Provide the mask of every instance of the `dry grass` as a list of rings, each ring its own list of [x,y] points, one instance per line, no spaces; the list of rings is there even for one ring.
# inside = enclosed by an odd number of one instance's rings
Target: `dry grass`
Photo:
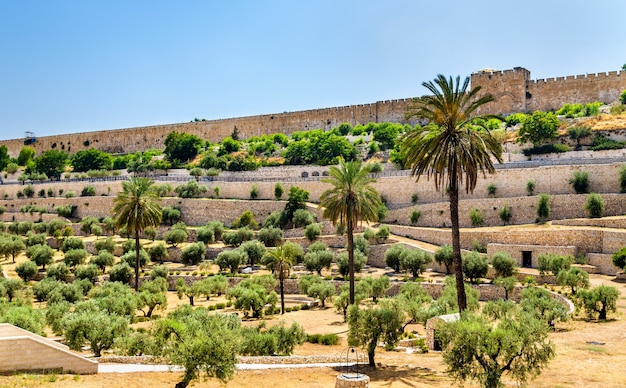
[[[529,386],[542,387],[615,387],[626,386],[622,371],[626,369],[626,327],[624,320],[626,309],[626,285],[613,282],[612,277],[592,275],[593,285],[606,284],[616,286],[622,294],[618,304],[618,312],[607,322],[589,321],[579,318],[559,326],[557,331],[550,336],[556,345],[557,355],[547,369]],[[439,353],[433,352],[426,354],[410,354],[379,349],[376,356],[379,366],[375,369],[366,368],[365,373],[371,377],[371,387],[449,387],[455,383],[447,376]],[[171,387],[180,379],[181,373],[164,373],[101,374],[90,376],[56,375],[21,375],[0,377],[0,387],[29,387],[40,386],[63,387],[142,387],[148,385],[152,387]],[[337,375],[342,371],[331,368],[307,368],[257,371],[240,371],[227,385],[233,387],[326,387],[333,386]],[[295,355],[340,355],[347,349],[346,338],[347,328],[341,316],[331,308],[310,310],[288,313],[284,317],[276,316],[268,318],[268,324],[274,324],[283,319],[288,322],[295,321],[300,323],[308,333],[337,333],[341,339],[340,344],[332,347],[308,344],[296,348]],[[168,293],[168,311],[187,300],[179,301],[174,293]],[[217,381],[210,379],[194,383],[198,387],[217,387],[222,385]],[[224,302],[223,298],[212,298],[208,301],[198,300],[196,304],[202,306],[212,303]],[[422,326],[412,328],[423,334],[424,330]],[[253,319],[243,324],[257,324]],[[477,385],[465,384],[470,388]],[[150,325],[146,322],[138,325]]]
[[[547,368],[530,386],[539,387],[626,387],[623,375],[626,365],[626,325],[624,319],[626,311],[626,285],[614,282],[611,276],[591,275],[592,285],[607,284],[617,287],[622,295],[618,303],[618,312],[610,315],[610,320],[606,322],[588,321],[580,317],[559,326],[557,332],[549,335],[556,346],[557,355]],[[370,387],[398,388],[403,387],[448,387],[455,384],[446,374],[440,353],[410,354],[403,352],[386,351],[381,348],[377,350],[376,360],[380,365],[375,369],[366,368],[365,373],[371,377]],[[37,387],[41,386],[60,387],[170,387],[180,380],[181,372],[163,373],[102,374],[89,376],[20,374],[13,376],[0,376],[0,387]],[[334,387],[336,376],[342,371],[331,368],[306,368],[273,370],[239,371],[228,386],[235,387]],[[292,312],[285,315],[268,317],[266,322],[270,325],[283,321],[300,323],[307,333],[337,333],[341,340],[339,345],[329,347],[320,345],[306,344],[296,348],[295,355],[341,355],[347,348],[347,327],[342,318],[331,306],[324,309],[316,308],[311,310]],[[168,307],[166,311],[158,311],[154,313],[163,316],[181,304],[189,302],[186,298],[179,300],[175,293],[169,292],[168,297]],[[196,305],[201,307],[226,301],[224,297],[212,297],[208,302],[203,298],[196,299]],[[215,380],[210,379],[194,383],[198,387],[213,387],[224,386]],[[14,275],[14,265],[6,261],[1,263],[10,275]],[[146,320],[134,326],[149,327],[152,323]],[[409,328],[424,334],[423,325]],[[256,325],[258,320],[246,320],[244,325]],[[440,274],[427,274],[435,278],[441,278]],[[21,255],[16,262],[21,262],[26,259]],[[380,275],[384,269],[371,275]],[[554,226],[546,225],[538,227],[549,228]],[[466,384],[470,388],[478,385]],[[233,309],[225,309],[229,314]]]

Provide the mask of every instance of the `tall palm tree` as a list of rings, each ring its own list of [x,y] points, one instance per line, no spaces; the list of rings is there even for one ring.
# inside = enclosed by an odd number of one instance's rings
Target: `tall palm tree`
[[[289,277],[289,274],[291,267],[294,263],[293,251],[284,246],[279,246],[273,249],[268,250],[264,258],[264,262],[268,269],[274,273],[279,282],[281,303],[281,314],[285,314],[284,293],[284,280]]]
[[[477,183],[478,172],[493,174],[495,170],[493,158],[502,164],[502,145],[491,134],[484,124],[489,118],[501,118],[495,115],[472,116],[479,107],[495,99],[489,94],[478,97],[481,87],[475,87],[468,91],[470,78],[466,77],[462,85],[458,76],[455,83],[452,78],[447,79],[442,75],[438,75],[433,81],[421,83],[433,94],[413,100],[407,111],[407,118],[416,117],[427,122],[425,126],[406,133],[402,139],[403,150],[406,154],[406,162],[417,182],[424,173],[429,180],[433,176],[437,192],[443,188],[449,190],[450,211],[454,264],[459,310],[463,311],[466,307],[466,298],[463,280],[458,211],[459,189],[464,183],[467,194],[473,192]]]
[[[138,290],[139,281],[139,263],[141,246],[140,243],[140,233],[148,227],[156,227],[161,223],[162,215],[162,209],[159,203],[160,199],[153,185],[155,182],[147,178],[138,177],[134,177],[127,181],[122,182],[122,190],[113,201],[114,205],[112,210],[115,220],[115,226],[119,229],[126,228],[129,235],[133,235],[135,239],[135,249],[136,253],[135,268],[135,290]]]
[[[349,284],[350,304],[354,304],[355,289],[354,284],[354,244],[353,235],[354,229],[360,221],[377,221],[377,208],[382,204],[379,194],[371,184],[376,180],[369,177],[369,168],[365,167],[360,160],[347,162],[341,160],[339,167],[333,165],[329,170],[329,177],[322,180],[322,182],[330,183],[333,187],[323,192],[320,198],[320,205],[324,207],[323,217],[331,220],[334,226],[338,224],[345,228],[347,239],[349,274]]]

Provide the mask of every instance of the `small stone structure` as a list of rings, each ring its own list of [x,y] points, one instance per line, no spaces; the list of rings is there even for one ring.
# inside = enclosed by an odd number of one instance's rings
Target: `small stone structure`
[[[369,388],[369,384],[370,380],[369,376],[363,374],[345,373],[339,375],[336,380],[335,388]]]
[[[0,373],[14,373],[20,371],[47,371],[66,372],[76,374],[96,374],[98,370],[98,362],[91,360],[70,352],[68,347],[64,345],[9,324],[0,324]]]
[[[458,321],[460,318],[460,314],[458,313],[437,316],[427,320],[425,330],[426,328],[426,345],[430,351],[437,351],[441,350],[441,345],[436,339],[436,334],[437,326],[442,323],[449,323]]]

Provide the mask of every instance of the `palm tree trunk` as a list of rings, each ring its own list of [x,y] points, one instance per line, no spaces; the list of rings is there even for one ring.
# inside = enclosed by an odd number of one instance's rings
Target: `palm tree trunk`
[[[354,264],[354,253],[353,232],[354,226],[351,217],[348,217],[347,224],[347,243],[348,255],[349,277],[349,299],[350,305],[355,304],[355,287]]]
[[[138,229],[135,233],[135,249],[136,253],[135,262],[135,286],[134,284],[135,291],[138,291],[139,283],[139,279],[140,249],[140,238]]]
[[[463,312],[466,308],[466,297],[464,285],[464,280],[462,264],[460,241],[459,214],[458,206],[459,200],[458,185],[456,177],[451,177],[450,198],[450,211],[452,239],[454,272],[456,280],[457,298],[459,312]]]
[[[281,314],[284,315],[285,313],[284,293],[284,275],[283,268],[282,264],[279,268],[280,271],[279,276],[280,289],[281,303]]]

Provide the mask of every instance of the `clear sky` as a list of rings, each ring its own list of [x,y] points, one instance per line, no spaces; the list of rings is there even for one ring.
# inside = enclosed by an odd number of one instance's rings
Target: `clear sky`
[[[0,0],[0,139],[22,138],[25,131],[34,131],[37,136],[183,122],[199,118],[213,119],[340,106],[424,95],[422,82],[431,80],[438,74],[467,76],[483,68],[508,69],[519,66],[529,69],[533,79],[619,70],[626,61],[625,22],[626,0],[530,0],[520,1],[498,0],[276,0],[272,1],[204,0]]]

